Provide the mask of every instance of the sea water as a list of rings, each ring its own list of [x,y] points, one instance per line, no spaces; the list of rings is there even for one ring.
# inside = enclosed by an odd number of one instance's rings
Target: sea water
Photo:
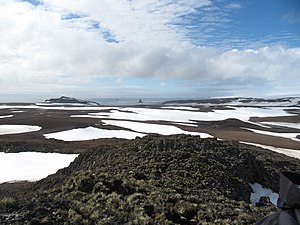
[[[102,105],[133,105],[144,104],[151,105],[160,104],[166,101],[173,100],[175,99],[167,98],[97,98],[95,99],[90,99],[93,101],[97,102]],[[141,99],[142,103],[138,103]]]

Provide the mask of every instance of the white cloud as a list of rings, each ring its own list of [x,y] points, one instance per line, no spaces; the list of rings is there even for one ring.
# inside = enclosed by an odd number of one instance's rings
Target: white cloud
[[[297,13],[294,12],[286,14],[281,18],[285,21],[292,24],[300,24],[300,13]]]
[[[230,10],[233,9],[241,9],[242,7],[241,3],[237,2],[233,2],[225,6],[225,8]]]
[[[148,0],[142,1],[121,1],[113,0],[107,1],[85,0],[44,0],[43,4],[34,6],[27,2],[0,0],[0,76],[1,92],[46,92],[52,90],[80,90],[80,86],[99,76],[115,76],[118,82],[124,77],[151,77],[205,80],[212,79],[224,79],[249,76],[272,80],[277,80],[290,78],[298,79],[300,49],[275,46],[245,50],[225,50],[216,48],[196,46],[190,43],[186,36],[187,32],[183,27],[173,25],[180,20],[180,16],[187,15],[202,7],[213,5],[209,0],[169,1]],[[108,43],[102,32],[109,32],[120,43]],[[73,19],[65,19],[72,13],[79,16]],[[99,25],[99,29],[91,27],[93,22]]]

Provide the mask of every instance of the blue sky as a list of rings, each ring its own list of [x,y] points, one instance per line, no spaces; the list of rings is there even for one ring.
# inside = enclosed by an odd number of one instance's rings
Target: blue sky
[[[107,0],[77,0],[0,0],[0,101],[40,101],[53,96],[67,95],[82,98],[119,98],[123,97],[146,98],[158,97],[177,98],[195,98],[225,96],[243,96],[270,97],[286,95],[299,95],[300,77],[300,0],[251,0],[237,1],[215,0],[133,0],[129,1]]]

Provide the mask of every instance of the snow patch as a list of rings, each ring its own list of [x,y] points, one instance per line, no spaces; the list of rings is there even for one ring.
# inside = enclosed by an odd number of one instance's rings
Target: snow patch
[[[37,105],[0,105],[0,109],[40,109],[59,110],[67,110],[71,111],[72,110],[77,111],[84,110],[91,111],[102,110],[119,109],[119,107],[111,107],[93,106],[57,106],[45,105],[41,106]]]
[[[79,154],[70,154],[48,153],[29,152],[13,153],[8,153],[0,152],[0,183],[6,182],[21,181],[36,181],[46,177],[51,174],[55,173],[60,169],[68,166]]]
[[[266,135],[279,137],[288,138],[295,141],[300,141],[300,139],[296,138],[300,133],[279,133],[267,131],[257,130],[258,129],[242,128],[248,130],[249,130],[255,133],[262,134]]]
[[[0,135],[12,134],[16,134],[23,133],[32,132],[41,130],[41,127],[37,126],[27,125],[0,125]]]
[[[173,124],[177,125],[190,126],[194,127],[198,127],[198,124],[186,123],[180,123],[174,122]]]
[[[185,131],[181,129],[174,126],[169,125],[153,124],[136,122],[128,121],[122,121],[106,120],[102,120],[103,123],[107,125],[112,125],[129,129],[133,130],[137,132],[150,133],[154,133],[163,135],[182,134],[200,135],[203,138],[212,137],[212,136],[206,133],[194,132]]]
[[[110,130],[102,129],[91,127],[87,127],[85,128],[81,128],[75,129],[59,132],[47,134],[44,134],[45,138],[49,139],[51,138],[66,141],[80,141],[97,139],[104,138],[118,138],[133,139],[137,137],[142,137],[146,135],[144,134],[138,133],[130,131],[122,130]]]
[[[12,111],[10,112],[17,113],[21,113],[26,111],[18,110],[14,110],[16,111]]]
[[[280,122],[262,122],[260,123],[270,126],[272,126],[277,127],[275,126],[281,127],[285,127],[289,128],[300,129],[300,123],[296,123]]]
[[[108,117],[111,119],[127,120],[146,121],[151,121],[155,120],[185,123],[193,122],[193,120],[206,121],[219,121],[231,118],[235,118],[247,122],[252,117],[284,116],[289,115],[284,109],[278,108],[260,108],[238,107],[232,107],[226,110],[214,110],[213,112],[191,111],[160,109],[144,108],[140,108],[126,107],[122,109],[130,112],[116,110],[112,110],[108,114],[107,112],[91,113],[86,115],[86,117],[97,118]],[[82,115],[74,115],[71,117],[82,117]]]
[[[9,118],[14,116],[12,115],[6,115],[4,116],[0,116],[0,120],[2,118]]]
[[[239,142],[242,143],[255,146],[263,148],[269,150],[286,155],[290,157],[291,157],[295,158],[300,159],[300,149],[298,150],[282,148],[270,146],[259,144],[247,142]]]
[[[160,108],[167,109],[173,109],[182,110],[186,110],[199,111],[199,108],[190,107],[186,106],[165,106],[167,107],[162,107]]]
[[[269,197],[271,202],[275,205],[277,204],[277,200],[278,200],[279,196],[278,194],[274,192],[270,189],[263,187],[261,184],[257,183],[252,183],[254,184],[249,184],[251,187],[253,191],[251,194],[250,198],[250,202],[254,205],[255,205],[255,203],[259,202],[260,197],[265,196],[265,197]]]

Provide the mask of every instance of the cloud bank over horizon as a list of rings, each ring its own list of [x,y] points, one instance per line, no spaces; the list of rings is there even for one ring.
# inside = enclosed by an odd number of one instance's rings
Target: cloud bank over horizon
[[[250,36],[245,37],[245,32],[241,29],[240,33],[235,33],[242,19],[236,16],[239,10],[247,9],[241,2],[229,1],[226,5],[223,1],[195,0],[160,1],[156,0],[132,1],[60,0],[26,1],[0,0],[0,95],[52,95],[57,93],[66,94],[80,93],[84,96],[131,96],[135,95],[148,96],[156,90],[159,95],[201,96],[201,92],[207,93],[210,89],[209,95],[245,95],[258,94],[265,95],[288,94],[297,94],[300,83],[300,42],[292,28],[282,36],[276,36],[275,32],[267,37],[257,34],[254,38]],[[287,12],[277,19],[291,25],[300,24],[296,13],[291,14]],[[259,87],[261,91],[252,91]]]

